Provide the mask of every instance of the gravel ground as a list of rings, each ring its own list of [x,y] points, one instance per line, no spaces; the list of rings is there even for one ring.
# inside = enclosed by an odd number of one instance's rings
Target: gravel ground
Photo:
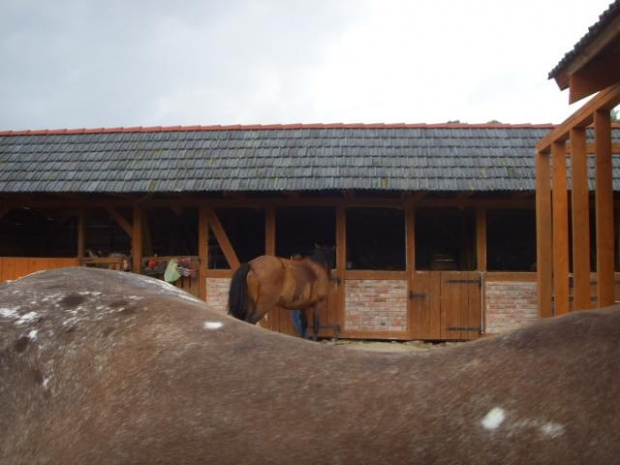
[[[350,350],[361,350],[381,352],[407,352],[423,350],[434,350],[454,345],[461,344],[457,342],[448,342],[434,343],[419,341],[387,341],[351,340],[340,340],[336,341],[330,340],[325,340],[320,343],[335,346]]]

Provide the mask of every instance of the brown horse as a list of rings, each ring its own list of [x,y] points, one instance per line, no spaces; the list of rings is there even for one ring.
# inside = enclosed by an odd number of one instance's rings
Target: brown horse
[[[577,312],[508,334],[447,348],[415,353],[370,353],[311,343],[245,324],[207,308],[205,304],[164,283],[134,274],[95,269],[75,268],[43,272],[0,286],[0,464],[73,464],[313,464],[612,464],[620,462],[620,309]]]
[[[254,324],[261,320],[266,313],[273,309],[280,308],[289,310],[306,309],[310,311],[313,317],[313,329],[316,337],[318,326],[318,305],[324,302],[328,296],[331,277],[330,273],[333,266],[333,248],[316,246],[311,257],[290,259],[264,255],[240,266],[233,276],[229,292],[228,313],[238,319]]]

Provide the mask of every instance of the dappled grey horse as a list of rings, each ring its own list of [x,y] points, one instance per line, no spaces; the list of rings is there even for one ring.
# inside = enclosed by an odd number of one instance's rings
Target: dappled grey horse
[[[446,349],[412,353],[367,353],[326,346],[270,332],[208,309],[202,302],[163,282],[137,275],[97,269],[74,268],[43,272],[0,286],[0,464],[80,463],[94,464],[428,464],[619,463],[620,452],[620,312],[614,309],[576,313],[501,336]]]

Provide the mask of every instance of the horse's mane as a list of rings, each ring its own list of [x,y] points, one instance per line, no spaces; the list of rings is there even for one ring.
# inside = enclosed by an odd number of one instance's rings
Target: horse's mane
[[[311,254],[310,259],[321,266],[327,270],[331,269],[332,265],[330,258],[330,253],[329,248],[325,247],[317,246],[313,251],[312,256]]]

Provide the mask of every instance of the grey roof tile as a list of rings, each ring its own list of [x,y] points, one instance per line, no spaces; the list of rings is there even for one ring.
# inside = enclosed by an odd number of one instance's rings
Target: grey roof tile
[[[407,190],[532,190],[534,186],[534,145],[551,127],[519,126],[456,126],[444,127],[418,126],[414,127],[302,127],[298,129],[166,130],[140,132],[27,135],[0,135],[0,192],[156,192],[246,190],[252,191],[350,189]],[[620,141],[620,129],[614,129],[614,143]],[[620,164],[613,169],[616,176],[620,171]]]

